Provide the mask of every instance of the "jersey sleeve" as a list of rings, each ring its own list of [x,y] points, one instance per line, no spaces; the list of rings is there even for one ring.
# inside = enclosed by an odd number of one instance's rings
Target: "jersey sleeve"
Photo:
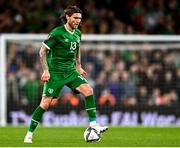
[[[78,32],[80,39],[81,42],[82,35],[81,31],[78,29]]]
[[[51,33],[49,34],[47,39],[45,39],[42,43],[46,48],[50,50],[52,47],[53,49],[53,45],[54,47],[57,42],[57,38],[56,34],[52,31],[53,32],[49,32]]]
[[[82,36],[82,34],[80,30],[78,28],[77,31],[79,38],[79,44],[81,44]]]

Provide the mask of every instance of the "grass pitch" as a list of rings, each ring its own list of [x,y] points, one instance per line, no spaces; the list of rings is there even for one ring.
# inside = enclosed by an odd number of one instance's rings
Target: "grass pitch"
[[[86,127],[57,127],[51,128],[39,127],[34,134],[33,140],[33,144],[24,144],[23,139],[26,133],[27,127],[0,127],[0,147],[180,147],[180,128],[176,127],[166,128],[151,128],[135,127],[131,128],[125,127],[110,127],[108,131],[104,133],[100,142],[94,143],[86,143],[83,138],[83,133]]]

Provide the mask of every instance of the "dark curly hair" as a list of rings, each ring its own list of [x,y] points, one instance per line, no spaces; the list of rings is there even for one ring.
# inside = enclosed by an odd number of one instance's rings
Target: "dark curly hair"
[[[66,23],[67,22],[66,15],[70,16],[75,13],[81,13],[82,15],[82,10],[76,6],[70,6],[66,8],[63,13],[60,17],[61,21],[64,23]]]

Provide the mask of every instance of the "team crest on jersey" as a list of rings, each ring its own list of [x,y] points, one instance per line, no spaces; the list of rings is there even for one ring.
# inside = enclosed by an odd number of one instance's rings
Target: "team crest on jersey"
[[[54,90],[51,88],[49,88],[48,91],[51,95],[52,94]]]

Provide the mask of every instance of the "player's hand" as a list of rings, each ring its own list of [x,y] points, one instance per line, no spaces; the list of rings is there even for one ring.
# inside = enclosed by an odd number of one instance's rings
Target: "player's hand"
[[[84,77],[88,76],[87,75],[86,71],[82,68],[80,67],[78,67],[77,70],[80,74],[81,75]]]
[[[44,70],[44,71],[41,77],[41,80],[44,82],[48,81],[50,78],[50,74],[48,70]]]

